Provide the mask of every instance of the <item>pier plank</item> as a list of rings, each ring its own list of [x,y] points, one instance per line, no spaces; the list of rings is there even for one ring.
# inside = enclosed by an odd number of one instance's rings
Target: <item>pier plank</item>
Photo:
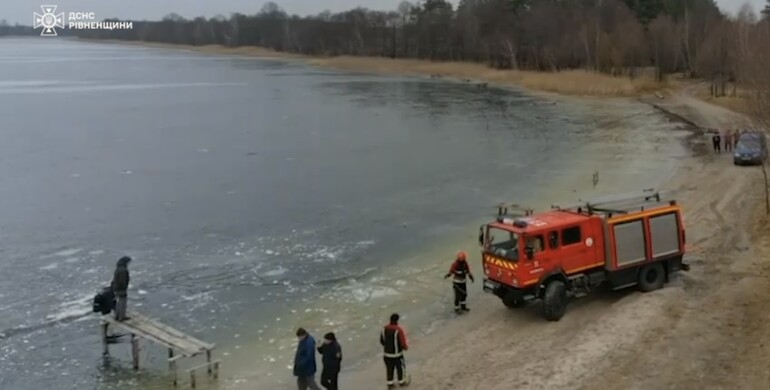
[[[169,370],[172,376],[172,384],[175,388],[178,384],[177,361],[183,358],[191,358],[205,353],[206,363],[188,370],[191,382],[191,387],[196,388],[196,381],[195,372],[199,369],[206,367],[208,375],[218,379],[220,360],[212,361],[211,354],[216,345],[212,343],[207,343],[165,324],[136,312],[130,311],[126,313],[127,319],[123,321],[117,321],[112,315],[105,315],[101,316],[102,330],[102,338],[104,346],[104,355],[108,353],[107,331],[110,325],[131,335],[132,355],[134,368],[139,369],[139,337],[168,348],[168,358]]]
[[[167,325],[161,323],[141,314],[134,312],[127,312],[128,319],[124,321],[118,321],[109,315],[102,316],[102,320],[107,323],[128,332],[139,336],[166,347],[180,352],[181,356],[190,357],[209,351],[215,348],[215,344],[207,343],[197,339]]]

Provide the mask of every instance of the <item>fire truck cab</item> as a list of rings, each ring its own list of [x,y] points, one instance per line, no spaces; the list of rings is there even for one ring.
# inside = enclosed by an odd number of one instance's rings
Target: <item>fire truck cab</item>
[[[668,280],[671,273],[689,268],[682,260],[685,250],[685,232],[681,216],[681,210],[674,200],[663,200],[659,193],[646,190],[639,194],[597,202],[587,202],[568,207],[552,206],[552,210],[538,213],[526,208],[523,214],[509,214],[508,210],[520,207],[499,205],[496,220],[480,227],[479,243],[482,247],[482,263],[485,275],[484,291],[496,295],[509,307],[520,307],[533,300],[542,300],[544,317],[555,322],[565,314],[568,296],[583,296],[600,285],[607,284],[615,290],[636,285],[644,292],[661,288]]]

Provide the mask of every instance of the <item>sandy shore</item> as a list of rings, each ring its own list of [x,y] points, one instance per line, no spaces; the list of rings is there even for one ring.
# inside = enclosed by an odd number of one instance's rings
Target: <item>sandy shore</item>
[[[434,62],[425,60],[405,59],[392,59],[381,57],[359,57],[349,56],[327,57],[316,57],[275,51],[254,46],[230,48],[218,45],[194,46],[144,42],[107,40],[96,40],[101,43],[120,44],[193,51],[208,54],[251,56],[267,59],[298,60],[324,68],[358,72],[403,75],[417,75],[471,83],[521,87],[534,91],[555,93],[564,95],[608,97],[634,97],[664,89],[668,85],[656,83],[648,73],[633,79],[626,77],[617,77],[581,70],[571,70],[553,73],[545,72],[502,70],[493,69],[483,64],[463,62]]]

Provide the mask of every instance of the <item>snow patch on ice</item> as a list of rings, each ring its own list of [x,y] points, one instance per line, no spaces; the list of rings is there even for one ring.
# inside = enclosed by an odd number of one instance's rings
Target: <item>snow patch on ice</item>
[[[400,294],[397,290],[389,287],[375,286],[368,287],[353,287],[350,292],[353,298],[354,299],[360,302],[365,302],[373,299],[377,299],[396,296]]]
[[[288,269],[279,266],[278,268],[264,273],[263,276],[268,277],[273,277],[282,275],[289,271],[288,270]]]
[[[60,265],[57,263],[53,263],[39,268],[40,270],[44,270],[47,271],[56,269]]]
[[[90,301],[92,298],[91,294],[79,297],[73,300],[63,302],[59,305],[60,309],[58,312],[46,316],[46,320],[53,321],[58,321],[69,318],[84,315],[90,313]]]
[[[46,259],[54,257],[71,257],[83,251],[83,249],[81,248],[70,248],[72,249],[67,249],[56,252],[55,253],[46,255],[41,257],[41,259]]]

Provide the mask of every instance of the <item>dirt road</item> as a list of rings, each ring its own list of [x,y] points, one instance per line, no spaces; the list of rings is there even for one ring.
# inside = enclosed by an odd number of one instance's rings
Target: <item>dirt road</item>
[[[436,330],[426,335],[415,335],[407,363],[413,378],[411,389],[651,389],[770,389],[769,331],[770,263],[766,258],[770,251],[761,190],[762,173],[758,168],[734,167],[728,153],[689,158],[668,188],[678,191],[677,199],[684,206],[689,250],[686,260],[693,267],[662,290],[644,294],[634,291],[597,293],[571,302],[565,317],[558,322],[545,322],[540,315],[540,304],[517,310],[506,309],[496,298],[486,295],[476,296],[471,314],[435,326]],[[733,127],[745,120],[736,114],[690,97],[685,91],[655,102],[662,108],[682,116],[704,128]],[[356,389],[384,388],[383,362],[376,360],[343,377],[343,386]],[[704,136],[694,138],[695,150],[703,150],[711,140]]]

